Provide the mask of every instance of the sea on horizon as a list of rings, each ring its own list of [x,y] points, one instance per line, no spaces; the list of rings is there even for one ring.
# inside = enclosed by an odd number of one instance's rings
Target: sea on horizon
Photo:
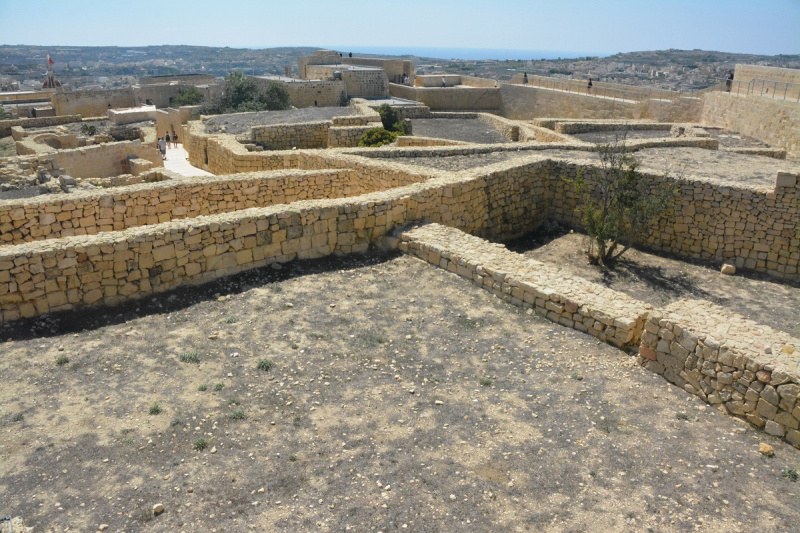
[[[329,48],[346,54],[352,51],[354,55],[363,54],[373,54],[399,56],[408,55],[427,58],[444,59],[479,60],[483,59],[502,60],[531,60],[586,57],[587,56],[602,56],[601,54],[586,52],[543,50],[527,50],[480,48],[413,47],[356,46],[349,47],[331,47]]]

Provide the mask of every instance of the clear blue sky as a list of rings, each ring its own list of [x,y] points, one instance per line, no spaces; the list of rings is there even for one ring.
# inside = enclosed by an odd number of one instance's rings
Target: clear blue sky
[[[158,0],[109,1],[91,0],[0,0],[0,44],[136,46],[170,44],[241,47],[314,46],[356,49],[360,46],[478,48],[576,51],[599,54],[672,48],[767,54],[800,54],[800,0],[396,0],[391,2],[379,0]]]

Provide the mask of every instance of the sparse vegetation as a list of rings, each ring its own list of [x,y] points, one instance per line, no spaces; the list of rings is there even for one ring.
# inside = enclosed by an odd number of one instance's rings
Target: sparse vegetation
[[[362,136],[359,142],[359,147],[378,147],[390,144],[394,142],[398,136],[398,134],[387,130],[382,127],[368,129]]]
[[[290,454],[288,458],[290,462],[296,462],[297,460],[297,455],[295,454]]]
[[[263,371],[267,372],[271,370],[273,363],[270,359],[262,359],[258,362],[257,366],[257,369]]]
[[[208,387],[207,386],[206,384],[200,384],[202,385],[198,386],[198,391],[202,392],[206,391]]]
[[[668,209],[677,190],[665,184],[666,180],[655,182],[646,179],[638,172],[638,162],[627,150],[625,136],[610,143],[595,145],[601,164],[589,171],[589,181],[582,168],[574,180],[564,180],[573,185],[582,199],[581,208],[584,226],[590,238],[590,246],[587,252],[590,260],[604,267],[611,267],[635,243],[651,221]]]
[[[223,383],[217,383],[216,385],[215,383],[213,390],[215,391],[219,391],[223,389],[224,385]]]
[[[65,355],[59,355],[55,360],[56,364],[59,366],[69,363],[69,358]]]
[[[187,363],[194,363],[196,364],[200,362],[197,351],[193,349],[180,354],[179,357],[180,362]]]
[[[96,135],[98,132],[96,127],[97,126],[84,123],[83,125],[82,123],[80,130],[83,135],[92,136]]]
[[[233,316],[232,316],[225,319],[225,323],[229,324],[233,324],[237,322],[239,322],[238,321],[237,317]]]
[[[170,105],[175,107],[184,106],[190,106],[197,105],[203,102],[204,96],[200,90],[193,86],[191,86],[181,91],[178,96],[176,96],[170,99]]]
[[[180,417],[176,416],[171,420],[170,425],[172,427],[174,427],[182,424],[182,420]]]
[[[480,385],[486,387],[491,386],[493,383],[492,379],[488,378],[482,378],[480,381]]]
[[[160,407],[159,403],[155,402],[150,406],[149,410],[149,414],[152,415],[157,415],[161,413],[162,411],[161,407]]]
[[[199,438],[193,442],[193,448],[198,451],[203,451],[207,446],[207,442],[205,438]]]
[[[798,473],[796,470],[787,468],[783,469],[781,473],[782,477],[786,478],[793,482],[797,482],[799,477]]]
[[[222,92],[219,97],[215,98],[204,106],[202,112],[207,115],[274,110],[285,110],[290,108],[290,100],[288,91],[282,83],[270,82],[264,87],[260,86],[257,82],[239,72],[235,72],[227,76]]]
[[[15,413],[17,414],[13,415],[12,420],[14,422],[20,422],[24,420],[24,415],[21,413]]]
[[[244,409],[235,409],[231,414],[231,418],[234,420],[243,420],[246,418],[246,414]]]

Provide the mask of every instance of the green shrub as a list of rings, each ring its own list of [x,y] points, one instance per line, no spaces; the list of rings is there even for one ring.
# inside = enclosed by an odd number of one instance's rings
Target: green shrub
[[[152,415],[156,415],[160,414],[162,410],[160,406],[157,402],[155,402],[150,406],[149,410],[149,414]]]
[[[283,84],[276,82],[271,82],[265,87],[260,87],[253,79],[245,77],[242,73],[237,72],[229,75],[226,79],[222,93],[204,106],[202,110],[202,114],[219,114],[273,110],[283,110],[291,108],[288,90]]]
[[[180,362],[189,363],[199,363],[199,358],[196,350],[189,350],[191,351],[184,352],[179,355]]]
[[[258,362],[257,367],[258,369],[266,372],[270,371],[273,365],[272,361],[268,359],[263,359]]]
[[[204,438],[200,438],[196,440],[195,440],[193,444],[194,449],[200,451],[204,450],[207,446],[207,442]]]
[[[395,124],[399,122],[399,118],[396,110],[387,104],[381,104],[377,109],[377,111],[381,117],[381,121],[385,129],[390,131],[394,129]]]
[[[196,87],[192,86],[181,91],[178,96],[172,97],[170,100],[170,106],[187,106],[198,105],[204,100],[204,96]]]
[[[359,147],[377,147],[390,144],[396,140],[398,134],[394,132],[388,131],[382,127],[377,128],[373,128],[366,131],[362,136],[359,142]]]
[[[65,355],[61,355],[57,357],[55,361],[58,366],[60,366],[69,363],[69,358]]]
[[[97,134],[97,129],[94,125],[84,124],[86,123],[82,124],[80,130],[82,134],[90,136],[93,136]]]
[[[403,121],[398,122],[394,125],[393,130],[395,132],[399,135],[411,135],[411,126],[410,122],[406,120],[401,120]]]

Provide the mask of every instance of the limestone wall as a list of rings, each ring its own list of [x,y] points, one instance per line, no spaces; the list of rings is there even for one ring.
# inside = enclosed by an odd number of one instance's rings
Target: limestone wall
[[[398,60],[375,58],[351,57],[343,57],[338,60],[345,64],[369,66],[381,68],[386,72],[388,79],[394,81],[404,74],[408,75],[413,84],[415,77],[415,70],[413,61],[407,60]]]
[[[796,155],[800,154],[800,103],[755,96],[739,97],[725,92],[712,92],[703,96],[704,104],[702,110],[701,121],[704,125],[721,127],[754,137],[775,146],[785,149],[789,154]]]
[[[737,64],[735,68],[734,75],[735,80],[743,83],[747,83],[754,79],[761,79],[796,84],[800,84],[800,69],[796,69],[743,64]]]
[[[88,91],[80,91],[56,93],[52,95],[53,106],[58,116],[69,115],[80,115],[84,117],[91,117],[106,116],[109,108],[129,108],[137,106],[139,102],[133,88],[126,88],[122,89],[115,89]]]
[[[134,157],[150,161],[154,167],[163,167],[163,162],[157,150],[150,146],[141,144],[140,141],[124,141],[116,143],[108,143],[83,147],[71,150],[62,150],[44,157],[55,161],[55,168],[62,168],[71,176],[77,178],[98,178],[130,173],[128,159]]]
[[[253,140],[256,144],[270,150],[282,150],[296,148],[326,148],[328,141],[328,131],[333,122],[329,121],[322,121],[296,124],[282,124],[266,126],[256,126],[251,129]]]
[[[396,142],[396,147],[421,147],[444,146],[466,146],[471,143],[460,141],[414,136],[399,136]]]
[[[134,86],[135,95],[139,104],[145,104],[149,101],[158,108],[165,108],[171,106],[171,99],[181,94],[181,92],[187,88],[187,85],[180,83],[166,83],[164,84],[156,84],[140,86]]]
[[[156,120],[156,107],[151,105],[150,105],[127,109],[108,109],[107,113],[109,119],[117,125],[121,125],[151,120]]]
[[[142,86],[168,83],[173,82],[177,82],[189,85],[202,85],[215,83],[216,79],[213,74],[181,74],[177,75],[151,76],[138,77],[138,84]]]
[[[335,197],[345,198],[406,185],[424,180],[423,176],[399,172],[395,173],[363,172],[347,169],[333,170],[265,172],[232,175],[214,179],[200,178],[161,181],[117,188],[108,192],[87,192],[55,197],[37,197],[20,200],[0,201],[0,243],[9,245],[46,239],[55,239],[75,235],[88,235],[162,223],[179,219],[218,214],[256,207],[262,207],[305,200]]]
[[[364,133],[370,129],[375,127],[375,124],[367,126],[359,126],[331,127],[328,131],[328,136],[327,147],[332,148],[354,147],[358,146],[360,140]]]
[[[490,88],[464,87],[437,88],[409,87],[391,83],[390,94],[396,97],[422,102],[433,111],[475,111],[490,110],[495,111],[501,109],[500,89]]]
[[[6,120],[0,120],[0,138],[11,136],[11,127],[33,128],[48,127],[77,122],[82,120],[80,115],[67,115],[65,116],[30,118],[26,118]]]
[[[318,106],[323,107],[331,107],[340,106],[347,98],[346,88],[343,81],[339,80],[287,80],[282,78],[260,77],[251,77],[259,86],[265,86],[270,83],[275,82],[282,84],[288,90],[291,104],[298,108]]]
[[[797,401],[800,396],[800,341],[788,335],[729,312],[707,301],[689,301],[681,300],[660,311],[651,312],[646,324],[640,349],[640,361],[647,368],[662,375],[668,380],[714,405],[723,405],[730,414],[743,417],[756,426],[777,437],[783,438],[795,447],[800,447],[800,405]]]

